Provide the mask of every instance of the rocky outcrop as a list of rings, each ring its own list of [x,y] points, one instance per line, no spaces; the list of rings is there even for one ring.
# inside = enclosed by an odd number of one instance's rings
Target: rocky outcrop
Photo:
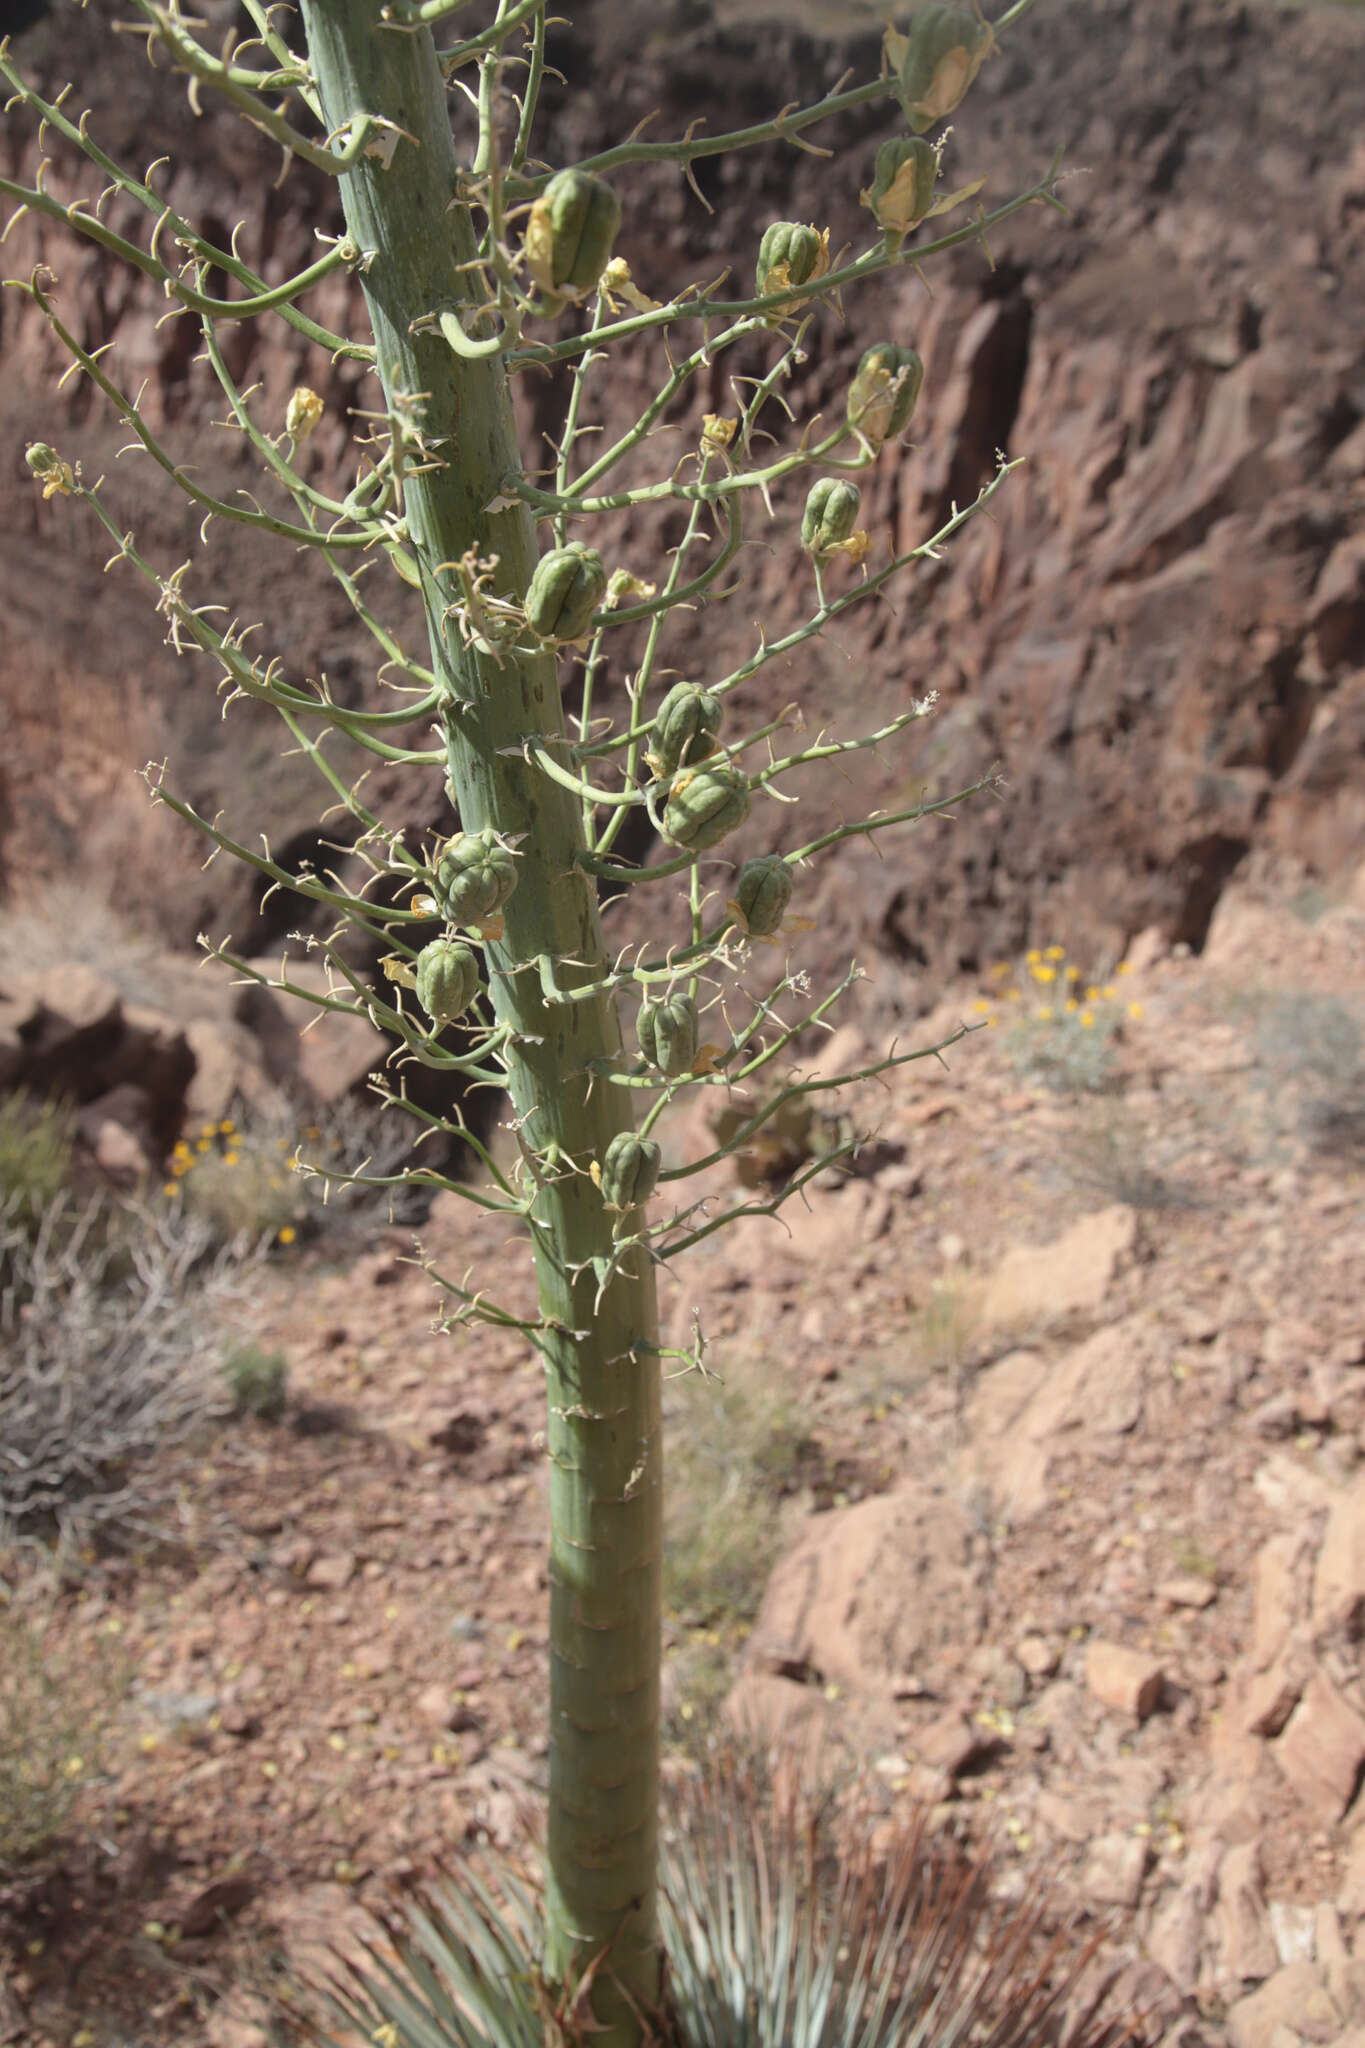
[[[761,719],[796,696],[813,726],[837,719],[855,681],[860,713],[895,715],[912,691],[939,690],[941,713],[892,761],[859,760],[853,788],[811,780],[800,815],[760,805],[742,850],[809,837],[840,810],[964,784],[999,760],[1006,797],[872,848],[850,847],[804,882],[829,949],[879,953],[903,1006],[921,1008],[944,975],[1062,930],[1097,958],[1149,925],[1199,947],[1226,880],[1255,848],[1333,878],[1360,857],[1365,726],[1361,517],[1365,504],[1365,157],[1345,100],[1365,54],[1365,22],[1355,10],[1256,11],[1176,0],[1095,9],[1076,3],[1026,16],[955,120],[951,164],[988,173],[990,199],[1028,181],[1060,143],[1074,162],[1070,222],[1028,211],[993,237],[993,270],[971,249],[935,269],[933,297],[906,271],[819,328],[792,401],[799,415],[837,408],[856,351],[879,331],[915,338],[929,369],[914,447],[886,451],[864,500],[877,545],[915,546],[980,486],[1000,450],[1028,458],[991,513],[901,595],[763,676],[736,707]],[[187,687],[129,573],[100,577],[105,541],[63,502],[16,489],[0,569],[8,631],[0,682],[8,737],[0,786],[0,887],[21,895],[56,863],[118,868],[129,893],[178,942],[208,923],[255,951],[277,937],[245,882],[146,805],[131,769],[167,753],[192,795],[299,862],[317,846],[320,795],[249,706],[220,726],[211,691]],[[732,125],[878,62],[874,36],[838,43],[660,13],[642,39],[629,9],[601,0],[553,40],[564,71],[612,76],[612,94],[547,100],[546,155],[591,149],[657,107],[660,130]],[[177,159],[169,194],[216,229],[241,216],[243,250],[273,277],[309,257],[331,201],[297,166],[281,186],[257,141],[214,114],[197,123],[122,40],[106,38],[110,1],[23,35],[18,59],[50,86],[72,73],[107,147],[146,156],[150,133]],[[854,200],[877,136],[848,123],[831,130],[833,161],[787,152],[702,168],[714,219],[666,167],[625,181],[625,247],[646,289],[752,261],[733,236],[767,214],[829,220],[837,243],[865,231]],[[188,320],[157,326],[160,305],[104,262],[23,222],[6,251],[17,271],[42,256],[61,274],[63,304],[147,400],[178,454],[210,404]],[[217,532],[209,569],[272,635],[290,674],[327,673],[356,699],[372,690],[373,651],[313,566]],[[794,544],[802,492],[779,498],[738,600],[689,617],[674,658],[695,673],[723,673],[750,650],[756,616],[772,634],[791,624],[806,593]],[[82,391],[53,399],[54,348],[13,302],[4,308],[6,441],[15,449],[42,424],[120,492],[116,429]],[[283,330],[231,333],[234,370],[258,380],[263,418],[305,377],[328,399],[312,457],[322,478],[342,473],[362,381]],[[150,493],[138,509],[140,538],[164,569],[193,553],[195,521]],[[385,776],[373,796],[419,829],[443,815],[431,778]],[[642,572],[672,535],[664,517],[603,529],[609,550]],[[651,365],[628,363],[592,401],[614,429],[651,389]],[[354,286],[330,280],[320,315],[344,326],[358,317]],[[528,451],[555,392],[527,390]],[[32,141],[15,121],[2,147],[16,167]],[[725,406],[721,372],[699,401]],[[246,476],[209,452],[226,486]]]
[[[13,1091],[69,1103],[76,1112],[75,1138],[106,1180],[127,1188],[159,1168],[185,1133],[242,1109],[264,1111],[281,1096],[302,1112],[337,1103],[383,1061],[387,1042],[366,1021],[322,1013],[308,1032],[309,1019],[265,989],[206,983],[172,959],[161,963],[160,992],[167,1008],[132,1000],[99,969],[78,961],[26,971],[0,973],[0,1096]],[[291,975],[308,975],[307,963],[293,963]]]

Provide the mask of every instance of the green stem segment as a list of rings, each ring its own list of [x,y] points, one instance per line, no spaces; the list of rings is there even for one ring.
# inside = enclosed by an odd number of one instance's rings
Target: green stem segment
[[[410,452],[404,503],[423,588],[451,780],[466,831],[491,826],[519,848],[519,884],[505,908],[505,936],[487,947],[493,1007],[511,1035],[509,1088],[537,1194],[532,1217],[548,1376],[551,1527],[551,1671],[546,1978],[568,1994],[595,1962],[590,1995],[601,2048],[632,2048],[661,1988],[655,1913],[662,1470],[654,1269],[641,1249],[613,1241],[614,1223],[588,1170],[630,1120],[630,1091],[591,1083],[595,1067],[621,1060],[620,1027],[609,992],[547,1004],[537,961],[548,956],[562,985],[584,990],[608,975],[594,885],[585,871],[580,801],[541,770],[530,737],[554,747],[564,730],[553,654],[490,656],[464,646],[444,615],[461,591],[448,567],[473,548],[497,561],[498,594],[523,597],[538,551],[531,512],[522,504],[486,511],[520,461],[504,365],[451,352],[428,317],[471,297],[476,245],[468,210],[457,201],[458,173],[440,65],[429,30],[395,32],[380,0],[301,0],[309,51],[329,133],[369,113],[402,133],[390,159],[366,154],[340,179],[348,233],[359,250],[387,411]]]

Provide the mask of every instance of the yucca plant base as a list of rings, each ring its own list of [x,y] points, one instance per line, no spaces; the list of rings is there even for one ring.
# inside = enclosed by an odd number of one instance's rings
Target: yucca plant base
[[[889,1849],[865,1811],[839,1823],[829,1798],[726,1752],[678,1798],[662,1837],[660,1910],[666,1978],[661,2004],[641,2014],[643,2039],[677,2048],[1057,2048],[1112,2048],[1141,2037],[1134,2015],[1105,2017],[1105,1980],[1091,1968],[1100,1939],[1045,1932],[1046,1902],[1012,1910],[992,1900],[990,1860],[967,1858],[954,1842],[934,1837],[923,1814],[907,1822]],[[590,1982],[556,1990],[542,1976],[546,1924],[539,1890],[520,1870],[469,1862],[437,1885],[411,1894],[360,1960],[339,1961],[337,1978],[314,1992],[331,2016],[313,2037],[339,2048],[540,2048],[594,2041]],[[589,1975],[612,1968],[608,1951]]]

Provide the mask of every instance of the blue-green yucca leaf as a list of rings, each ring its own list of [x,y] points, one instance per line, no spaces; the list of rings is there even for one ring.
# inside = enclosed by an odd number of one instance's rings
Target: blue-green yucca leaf
[[[1011,1909],[992,1898],[990,1864],[931,1834],[924,1815],[908,1823],[889,1847],[876,1847],[866,1821],[836,1819],[832,1798],[729,1758],[683,1789],[663,1833],[661,1926],[668,1963],[666,2012],[646,2015],[645,2041],[673,2048],[1053,2048],[1064,2032],[1069,2048],[1113,2048],[1142,2038],[1136,2023],[1104,2018],[1102,1987],[1075,2009],[1079,1987],[1099,1937],[1076,1946],[1066,1932],[1044,1938],[1045,1903]],[[538,1895],[514,1872],[469,1866],[405,1900],[402,1922],[383,1945],[369,1944],[366,1965],[347,1965],[349,1989],[325,1994],[344,2031],[317,2037],[339,2048],[591,2048],[592,2023],[585,1996],[549,1997],[541,1974],[544,1934]]]
[[[314,1987],[338,2032],[314,2030],[317,2041],[344,2048],[363,2042],[383,2048],[544,2048],[545,2030],[538,1964],[544,1945],[543,1921],[537,1902],[512,1870],[499,1870],[496,1892],[468,1865],[429,1890],[409,1893],[385,1944],[366,1943],[366,1964],[343,1963],[346,1985],[333,1982]]]
[[[953,1842],[931,1836],[924,1815],[910,1822],[889,1849],[873,1849],[871,1827],[830,1823],[825,1803],[792,1786],[782,1791],[761,1768],[729,1762],[695,1784],[664,1841],[661,1924],[669,1967],[671,2020],[685,2048],[1049,2048],[1061,2035],[1064,2010],[1069,2048],[1110,2048],[1139,2037],[1131,2022],[1104,2019],[1099,1991],[1075,2008],[1078,1989],[1099,1937],[1076,1947],[1066,1932],[1044,1939],[1044,1904],[1011,1910],[992,1899],[990,1863],[967,1858]]]

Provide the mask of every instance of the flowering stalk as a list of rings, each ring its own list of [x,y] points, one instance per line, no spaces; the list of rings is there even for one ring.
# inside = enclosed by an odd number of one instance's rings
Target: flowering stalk
[[[607,966],[594,888],[584,869],[581,805],[521,751],[530,734],[554,745],[564,734],[553,648],[491,647],[448,631],[448,614],[465,600],[452,565],[473,551],[496,564],[489,596],[524,600],[538,559],[532,515],[521,503],[484,511],[519,458],[506,370],[498,357],[469,358],[422,321],[436,309],[471,305],[477,248],[469,209],[449,206],[459,178],[443,83],[431,35],[384,32],[381,0],[303,0],[304,25],[325,123],[335,133],[378,109],[405,131],[391,158],[362,157],[341,182],[348,235],[360,252],[386,409],[406,420],[422,457],[404,488],[408,543],[422,583],[450,785],[466,832],[490,828],[517,853],[516,885],[503,908],[503,935],[484,944],[493,1013],[509,1032],[508,1082],[528,1179],[542,1323],[536,1340],[547,1369],[551,1487],[551,1664],[547,1978],[563,1983],[609,1954],[594,2000],[608,2039],[633,2032],[632,2012],[657,2006],[660,1986],[655,1906],[662,1463],[654,1269],[641,1244],[622,1243],[589,1169],[632,1124],[629,1096],[592,1083],[596,1070],[622,1054],[616,1008],[600,985]],[[544,956],[581,1001],[547,1003],[536,961]]]

